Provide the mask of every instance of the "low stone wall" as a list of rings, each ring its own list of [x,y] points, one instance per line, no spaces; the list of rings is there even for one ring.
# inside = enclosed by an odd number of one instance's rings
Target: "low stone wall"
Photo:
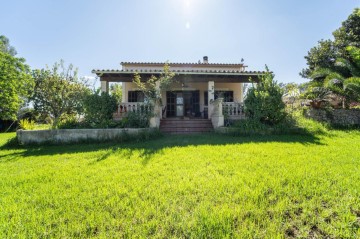
[[[238,129],[237,128],[229,127],[216,127],[218,128],[214,128],[214,130],[216,133],[225,134],[237,133],[238,131]]]
[[[150,132],[155,129],[143,128],[138,129],[134,128],[129,128],[125,129],[70,129],[48,130],[17,130],[17,136],[19,143],[23,145],[36,144],[42,144],[47,143],[56,144],[71,143],[91,141],[105,141],[120,140],[124,139],[129,136],[135,136],[144,133]]]
[[[305,113],[305,117],[311,118],[317,121],[324,122],[334,125],[343,126],[360,126],[360,110],[358,109],[335,109],[331,110],[317,109],[308,109]]]

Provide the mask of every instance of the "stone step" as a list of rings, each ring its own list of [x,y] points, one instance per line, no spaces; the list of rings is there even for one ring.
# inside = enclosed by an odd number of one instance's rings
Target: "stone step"
[[[165,121],[207,121],[211,119],[197,118],[183,118],[185,119],[177,118],[164,118],[160,120]]]
[[[212,123],[210,122],[176,122],[172,123],[168,122],[161,122],[161,125],[165,126],[169,126],[180,127],[187,126],[191,127],[192,126],[196,127],[201,126],[207,126],[212,127]]]
[[[170,134],[170,135],[175,134],[200,134],[209,133],[213,131],[203,131],[199,132],[189,131],[177,131],[165,132],[161,131],[162,133],[167,135]]]
[[[210,119],[162,119],[159,121],[164,122],[211,122]]]
[[[212,131],[213,127],[209,126],[195,126],[197,127],[191,126],[185,126],[181,127],[171,126],[160,126],[160,129],[168,130],[175,129],[181,130],[184,129],[195,129],[193,130],[200,129],[211,129]]]
[[[168,125],[160,125],[160,128],[180,128],[178,129],[185,128],[208,128],[212,129],[214,128],[210,125],[184,125],[180,126]]]
[[[200,133],[206,132],[210,132],[213,131],[213,127],[211,121],[208,119],[186,119],[170,118],[168,119],[162,119],[160,122],[160,131],[165,132],[163,133],[178,134]]]
[[[211,128],[160,128],[160,131],[166,133],[175,133],[179,132],[188,133],[194,133],[207,132],[211,132],[214,130]]]

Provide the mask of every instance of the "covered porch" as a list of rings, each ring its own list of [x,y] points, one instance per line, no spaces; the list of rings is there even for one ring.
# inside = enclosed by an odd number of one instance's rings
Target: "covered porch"
[[[156,107],[149,107],[141,92],[132,81],[135,73],[140,74],[141,79],[145,81],[153,75],[160,75],[163,71],[159,71],[107,70],[94,70],[93,73],[96,73],[100,78],[102,91],[109,92],[109,82],[121,82],[123,91],[122,102],[118,105],[118,109],[114,114],[114,119],[118,120],[126,116],[129,111],[141,112],[155,109],[157,118],[152,125],[154,127],[159,127],[160,119],[168,118],[189,119],[210,119],[214,127],[220,127],[224,125],[224,117],[233,120],[244,118],[244,109],[243,105],[244,93],[244,83],[258,82],[259,78],[264,72],[222,71],[201,72],[197,71],[175,71],[176,75],[170,91],[165,92],[161,92],[162,100],[162,105],[156,109]]]

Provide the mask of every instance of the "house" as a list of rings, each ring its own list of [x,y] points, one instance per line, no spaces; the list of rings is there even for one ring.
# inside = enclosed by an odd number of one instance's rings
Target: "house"
[[[174,121],[178,125],[185,124],[186,121],[196,122],[202,122],[195,120],[205,119],[211,121],[212,127],[219,127],[224,126],[224,113],[226,118],[233,119],[239,119],[243,117],[244,84],[254,81],[258,81],[260,76],[265,72],[253,71],[246,71],[247,66],[242,63],[229,64],[221,63],[209,63],[207,55],[202,62],[194,63],[168,63],[172,72],[176,73],[174,79],[176,80],[172,87],[171,91],[161,92],[162,104],[161,109],[154,109],[157,111],[156,118],[151,121],[151,127],[157,127]],[[117,119],[124,117],[129,110],[136,110],[145,100],[143,94],[132,81],[136,71],[140,75],[142,79],[149,79],[152,75],[159,76],[163,71],[164,63],[142,62],[121,62],[122,69],[118,70],[95,70],[91,71],[100,78],[102,91],[108,92],[110,82],[122,82],[123,95],[122,102],[114,114],[114,118]],[[203,125],[207,122],[203,121]]]

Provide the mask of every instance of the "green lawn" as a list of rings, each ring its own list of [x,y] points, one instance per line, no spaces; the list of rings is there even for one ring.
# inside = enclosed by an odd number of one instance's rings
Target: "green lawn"
[[[329,135],[268,136],[234,137],[210,134],[187,136],[167,136],[150,141],[116,144],[112,143],[10,148],[6,146],[0,146],[0,238],[86,238],[90,237],[113,238],[127,237],[190,238],[221,238],[225,237],[256,238],[289,238],[293,237],[312,238],[360,238],[360,131],[331,131]],[[14,133],[0,134],[0,145],[4,145],[8,139],[14,137]]]

